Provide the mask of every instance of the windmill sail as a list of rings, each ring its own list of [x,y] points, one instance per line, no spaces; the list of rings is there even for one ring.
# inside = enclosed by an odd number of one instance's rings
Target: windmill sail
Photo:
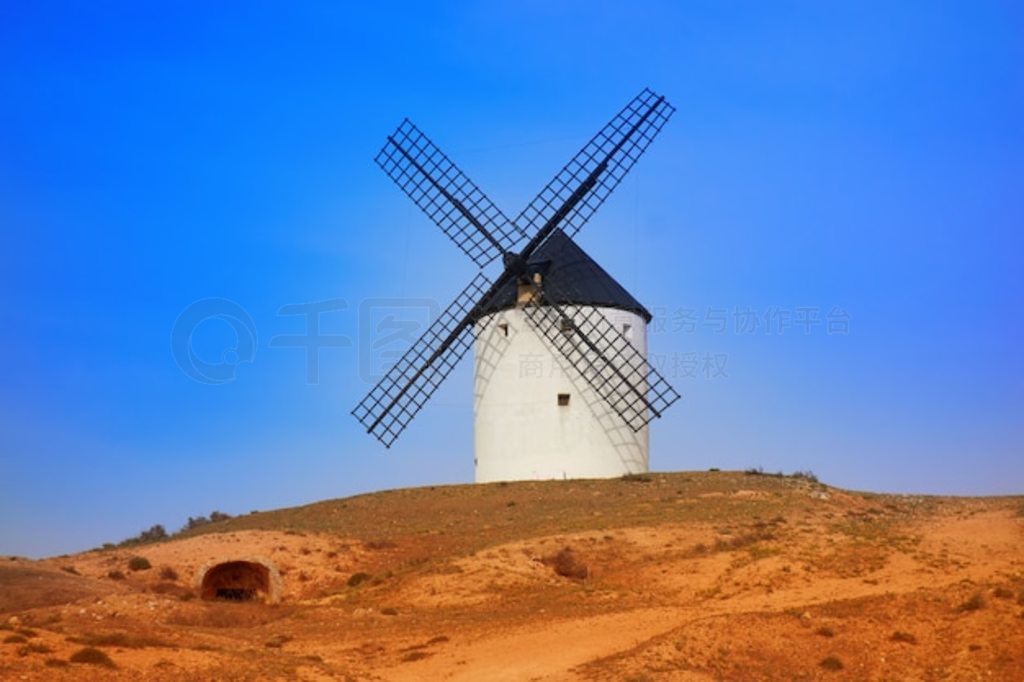
[[[477,301],[486,296],[488,289],[488,278],[481,273],[477,275],[425,332],[388,371],[385,375],[354,409],[352,413],[373,436],[389,447],[434,393],[472,344],[474,319],[471,314]]]
[[[483,267],[507,251],[512,251],[524,235],[462,171],[413,124],[407,118],[388,139],[374,160],[385,172],[447,236],[479,266]]]
[[[582,148],[520,214],[515,222],[526,234],[535,235],[548,226],[561,229],[571,236],[576,234],[619,183],[647,148],[675,110],[666,100],[649,89],[645,89],[631,101]]]
[[[479,274],[356,407],[352,414],[388,448],[434,393],[472,344],[474,322],[485,320],[488,307],[530,276],[530,261],[560,231],[571,238],[615,188],[676,110],[662,97],[645,88],[585,145],[512,223],[422,132],[406,119],[390,137],[374,161],[480,268],[501,255],[504,268],[491,285]],[[635,432],[680,398],[678,394],[600,312],[593,307],[562,305],[560,301],[585,299],[554,290],[562,285],[547,282],[532,305],[526,306],[527,317]],[[608,292],[587,292],[587,296],[601,298]],[[525,241],[518,253],[514,247]]]
[[[573,300],[572,291],[553,290],[554,282],[546,282],[524,310],[530,323],[623,420],[633,431],[637,431],[670,407],[680,396],[614,324],[597,307],[560,305],[555,300]]]

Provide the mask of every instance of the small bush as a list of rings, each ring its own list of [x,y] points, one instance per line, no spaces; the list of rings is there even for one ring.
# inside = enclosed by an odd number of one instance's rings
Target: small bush
[[[541,561],[546,565],[551,566],[557,575],[576,580],[583,580],[588,577],[589,570],[587,566],[579,561],[570,547],[566,547],[555,554],[542,558]]]
[[[808,470],[806,471],[798,471],[793,473],[790,477],[797,479],[805,480],[812,483],[817,483],[820,481],[812,471]]]
[[[128,560],[128,568],[133,571],[143,571],[151,568],[151,563],[145,557],[139,556],[134,556]]]
[[[958,611],[963,612],[968,612],[982,609],[985,605],[984,598],[980,591],[975,593],[957,607]]]
[[[19,648],[18,653],[19,656],[25,656],[31,653],[48,654],[53,652],[52,648],[43,643],[31,642],[26,645]]]
[[[626,474],[621,477],[621,480],[626,482],[643,483],[650,483],[653,479],[649,475],[632,473],[630,474]]]
[[[833,629],[827,626],[823,626],[816,629],[816,634],[824,637],[831,638],[835,636],[835,633]]]
[[[22,635],[18,634],[12,634],[7,636],[3,639],[3,643],[12,644],[22,644],[28,641],[26,637]]]
[[[364,547],[369,550],[379,550],[392,549],[398,546],[393,541],[385,539],[368,541],[363,543]]]
[[[356,587],[361,584],[365,582],[371,578],[370,574],[363,572],[358,572],[351,575],[346,584],[350,587]]]
[[[163,525],[157,524],[141,532],[136,536],[122,541],[119,545],[123,547],[150,543],[160,541],[168,538],[168,535]]]
[[[291,636],[280,634],[278,634],[273,636],[265,642],[265,647],[270,648],[281,648],[283,645],[292,640]]]
[[[911,633],[900,631],[894,631],[890,637],[890,641],[911,644],[917,644],[917,637]]]
[[[108,572],[107,577],[113,580],[125,580],[125,575],[122,571],[118,570],[113,570]]]
[[[233,518],[230,514],[223,513],[215,510],[210,513],[209,517],[204,516],[194,517],[188,517],[188,521],[182,529],[182,532],[200,527],[208,524],[221,522]]]
[[[171,566],[165,566],[160,569],[159,577],[163,580],[173,581],[177,580],[179,576],[177,572]]]
[[[843,669],[844,665],[838,657],[834,656],[828,656],[821,661],[819,665],[823,668],[830,671],[838,671]]]
[[[385,607],[380,610],[381,615],[392,616],[397,616],[398,612],[396,608],[390,607]]]
[[[81,575],[79,571],[73,566],[66,566],[60,567],[63,571],[73,575]]]
[[[48,658],[44,661],[44,665],[48,667],[58,668],[64,668],[69,667],[69,663],[61,659],[50,657],[52,658]]]
[[[1004,599],[1012,599],[1014,595],[1011,589],[1001,586],[993,589],[993,596],[997,598]]]
[[[116,666],[107,654],[100,650],[93,647],[85,647],[75,652],[69,659],[70,662],[75,663],[96,665],[109,668],[116,668]]]

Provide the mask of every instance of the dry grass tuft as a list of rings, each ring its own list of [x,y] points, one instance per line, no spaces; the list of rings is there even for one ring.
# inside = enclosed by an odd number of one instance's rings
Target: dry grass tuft
[[[917,644],[917,637],[911,633],[900,631],[894,631],[890,637],[890,641],[911,644]]]
[[[827,626],[821,626],[816,630],[816,634],[823,637],[830,638],[834,637],[835,633],[833,629]]]
[[[976,611],[982,609],[985,605],[984,597],[980,591],[978,591],[958,606],[957,610],[961,612],[967,612]]]
[[[179,576],[175,569],[169,566],[165,566],[160,569],[159,576],[161,580],[174,581],[178,580]]]
[[[370,574],[363,572],[358,572],[351,575],[348,580],[346,584],[350,587],[356,587],[361,584],[365,582],[371,578]]]
[[[567,546],[555,554],[549,555],[541,559],[542,563],[553,568],[557,575],[575,580],[583,580],[587,578],[589,574],[589,569],[586,565],[579,561],[571,548]]]
[[[28,641],[26,637],[20,634],[12,634],[7,636],[3,639],[3,643],[14,644],[22,644]]]
[[[143,571],[151,568],[151,563],[145,557],[139,556],[132,556],[128,562],[128,568],[133,571]]]
[[[118,570],[110,570],[107,575],[108,578],[114,580],[125,580],[125,575],[122,571]]]
[[[92,647],[85,647],[75,652],[68,660],[72,663],[96,665],[109,668],[117,668],[112,660],[107,654],[100,650]]]
[[[993,596],[1000,599],[1012,599],[1014,595],[1012,590],[1004,586],[998,586],[993,591]]]
[[[31,653],[48,654],[53,652],[52,648],[45,644],[37,642],[31,642],[26,645],[19,647],[17,652],[19,656],[25,656]]]
[[[265,642],[264,646],[268,648],[281,648],[285,644],[292,640],[291,636],[282,634],[278,634],[273,636]]]
[[[833,655],[831,655],[821,660],[819,664],[823,669],[831,671],[837,671],[842,670],[844,666],[840,659]]]

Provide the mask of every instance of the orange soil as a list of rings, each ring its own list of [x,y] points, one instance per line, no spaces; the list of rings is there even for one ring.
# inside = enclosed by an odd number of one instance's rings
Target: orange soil
[[[244,517],[166,542],[43,560],[0,560],[0,679],[48,679],[558,680],[869,679],[1015,679],[1024,668],[1024,509],[1021,498],[973,499],[870,495],[838,490],[802,480],[732,473],[656,474],[631,480],[522,483],[393,491]],[[195,598],[194,575],[203,564],[251,556],[266,557],[282,572],[283,602],[278,605],[202,602]],[[566,547],[586,571],[583,580],[560,576],[551,557]],[[73,653],[90,644],[108,654],[115,668],[68,662]],[[153,568],[130,572],[128,559],[145,556]],[[368,574],[363,583],[348,584],[355,573]]]

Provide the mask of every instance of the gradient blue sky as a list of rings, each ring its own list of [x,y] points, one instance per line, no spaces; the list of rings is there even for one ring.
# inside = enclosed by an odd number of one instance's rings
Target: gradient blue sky
[[[370,161],[385,137],[405,115],[417,122],[509,215],[514,215],[614,112],[646,85],[666,95],[679,111],[632,173],[578,237],[582,246],[651,309],[666,311],[667,329],[650,333],[651,353],[665,357],[724,355],[728,377],[671,377],[685,398],[652,428],[652,467],[659,470],[723,468],[810,469],[828,484],[867,490],[977,494],[1024,491],[1021,232],[1024,214],[1024,14],[1017,3],[448,3],[439,8],[331,3],[0,3],[0,7],[0,344],[0,552],[34,556],[78,550],[127,537],[156,522],[175,530],[190,515],[265,509],[392,487],[472,480],[472,363],[467,359],[393,448],[385,452],[347,413],[370,386],[359,376],[359,306],[366,299],[426,297],[445,303],[469,280],[475,269]],[[229,298],[250,313],[259,335],[256,356],[226,385],[197,384],[178,368],[171,353],[171,328],[185,307],[207,297]],[[323,316],[324,331],[351,339],[352,346],[322,350],[319,383],[308,383],[303,351],[269,345],[275,336],[302,332],[303,318],[277,314],[284,305],[341,298],[348,307]],[[828,334],[825,325],[764,333],[764,316],[802,307],[849,313],[849,334]],[[210,320],[195,330],[196,349],[215,361],[234,338],[227,324]],[[736,307],[761,315],[759,332],[738,335],[731,325]],[[724,333],[702,323],[709,311],[728,310],[730,328]],[[696,329],[672,329],[676,312],[694,311]]]

